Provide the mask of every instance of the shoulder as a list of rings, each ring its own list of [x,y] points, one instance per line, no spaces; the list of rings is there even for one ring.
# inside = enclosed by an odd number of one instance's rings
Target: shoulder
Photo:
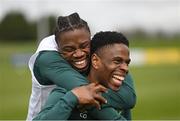
[[[53,35],[49,36],[40,41],[38,48],[36,52],[39,52],[45,50],[51,50],[58,51],[58,47],[56,41],[55,42],[55,37],[56,36]]]
[[[61,58],[59,52],[55,51],[43,51],[39,52],[39,53],[38,57],[44,59],[52,57],[55,58],[56,57],[57,59],[57,57]]]
[[[56,59],[61,59],[61,58],[58,52],[56,51],[42,51],[40,52],[39,53],[39,54],[37,58],[38,61],[41,62],[45,62],[50,61]]]
[[[52,66],[50,65],[54,64],[52,65],[57,64],[59,65],[60,63],[62,66],[62,62],[64,64],[68,64],[68,62],[58,53],[60,52],[54,51],[41,51],[36,59],[36,64],[48,66]]]

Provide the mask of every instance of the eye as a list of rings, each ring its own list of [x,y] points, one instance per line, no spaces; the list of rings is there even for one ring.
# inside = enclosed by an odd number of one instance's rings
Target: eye
[[[83,43],[80,47],[83,49],[88,48],[90,47],[90,43],[89,42],[85,42],[87,43]]]
[[[62,49],[62,52],[71,52],[75,51],[75,49],[71,47],[66,47]]]
[[[121,58],[116,58],[112,61],[116,64],[121,64],[126,63],[128,66],[131,60],[130,59],[126,60],[124,60]]]
[[[128,60],[124,62],[127,63],[125,64],[129,65],[131,61],[131,59]]]
[[[119,58],[120,59],[115,59],[113,62],[116,64],[122,64],[123,62],[123,60]]]

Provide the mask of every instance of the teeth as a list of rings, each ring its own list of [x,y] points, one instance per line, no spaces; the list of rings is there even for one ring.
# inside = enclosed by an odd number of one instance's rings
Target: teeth
[[[80,65],[80,64],[84,64],[85,62],[85,60],[81,61],[75,62],[75,64]]]
[[[120,80],[124,80],[125,78],[124,77],[120,77]]]
[[[113,77],[117,79],[122,81],[123,79],[124,81],[124,77],[123,76],[113,75]]]

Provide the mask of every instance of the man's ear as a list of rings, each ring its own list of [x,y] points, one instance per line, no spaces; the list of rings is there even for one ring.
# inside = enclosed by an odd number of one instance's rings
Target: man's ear
[[[100,59],[97,54],[93,53],[95,54],[92,54],[91,59],[91,64],[94,69],[98,69],[100,65]]]

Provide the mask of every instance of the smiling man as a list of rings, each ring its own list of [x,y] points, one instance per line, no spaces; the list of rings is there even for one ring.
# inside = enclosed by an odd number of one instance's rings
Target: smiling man
[[[128,66],[130,62],[129,51],[128,47],[129,43],[127,39],[120,33],[116,32],[111,32],[101,32],[96,34],[93,38],[91,42],[91,48],[92,46],[91,53],[92,53],[91,58],[91,64],[90,71],[88,75],[88,80],[90,80],[90,83],[99,83],[102,85],[115,91],[119,90],[128,72]],[[122,109],[120,114],[115,108],[109,108],[111,107],[108,101],[107,104],[102,106],[103,108],[99,111],[95,108],[91,108],[94,106],[86,106],[81,103],[80,99],[85,99],[88,95],[84,90],[83,86],[74,89],[70,91],[65,90],[59,87],[53,90],[48,99],[43,109],[37,116],[34,120],[64,120],[68,119],[77,120],[84,120],[82,119],[90,120],[94,119],[98,120],[102,119],[107,120],[126,120],[123,118],[129,119],[130,110]],[[73,64],[80,68],[83,67],[85,58],[81,60],[79,64]],[[112,100],[107,97],[107,100]],[[102,95],[107,94],[106,92]],[[101,111],[102,113],[98,113]],[[126,114],[122,113],[126,112]]]
[[[77,68],[75,69],[79,71],[77,72],[83,72],[87,70],[89,66],[90,42],[90,34],[87,29],[88,28],[83,28],[78,29],[75,31],[63,32],[57,41],[58,45],[59,45],[59,49],[58,49],[61,54],[64,58],[64,59],[70,63],[73,68]]]
[[[129,43],[127,39],[121,33],[115,32],[99,32],[101,33],[97,33],[93,38],[91,44],[91,53],[92,53],[91,57],[91,61],[92,63],[89,75],[89,79],[94,81],[98,79],[99,83],[105,86],[117,91],[122,84],[122,82],[125,78],[125,77],[128,72],[128,66],[130,62],[129,49]]]
[[[99,108],[101,104],[106,102],[107,99],[109,107],[114,110],[114,108],[119,109],[128,109],[132,108],[135,104],[136,100],[136,96],[133,83],[133,79],[131,78],[130,74],[128,74],[122,84],[120,89],[115,92],[112,89],[108,90],[108,93],[104,94],[105,98],[104,99],[101,95],[97,95],[98,92],[104,91],[104,88],[96,85],[88,85],[90,81],[86,78],[90,61],[90,47],[91,35],[89,27],[86,21],[80,18],[76,12],[68,16],[62,16],[58,17],[57,23],[54,35],[47,37],[41,41],[37,50],[35,54],[31,57],[29,62],[29,66],[32,76],[32,91],[29,104],[29,107],[27,120],[29,121],[33,119],[40,111],[44,105],[47,99],[49,93],[56,87],[64,88],[60,91],[65,90],[63,94],[67,94],[65,92],[69,91],[77,87],[84,85],[86,86],[86,94],[83,90],[80,94],[84,93],[87,97],[83,99],[83,103],[79,100],[82,104],[90,104],[95,105]],[[104,118],[104,112],[99,111],[93,115],[96,116],[100,116],[96,119],[109,119],[109,117]],[[71,97],[73,97],[71,93],[63,100],[66,101],[65,105],[66,104],[73,105],[67,102],[71,102]],[[52,119],[59,117],[45,117]],[[60,111],[65,111],[69,108],[65,109]],[[65,117],[61,119],[66,119]]]

